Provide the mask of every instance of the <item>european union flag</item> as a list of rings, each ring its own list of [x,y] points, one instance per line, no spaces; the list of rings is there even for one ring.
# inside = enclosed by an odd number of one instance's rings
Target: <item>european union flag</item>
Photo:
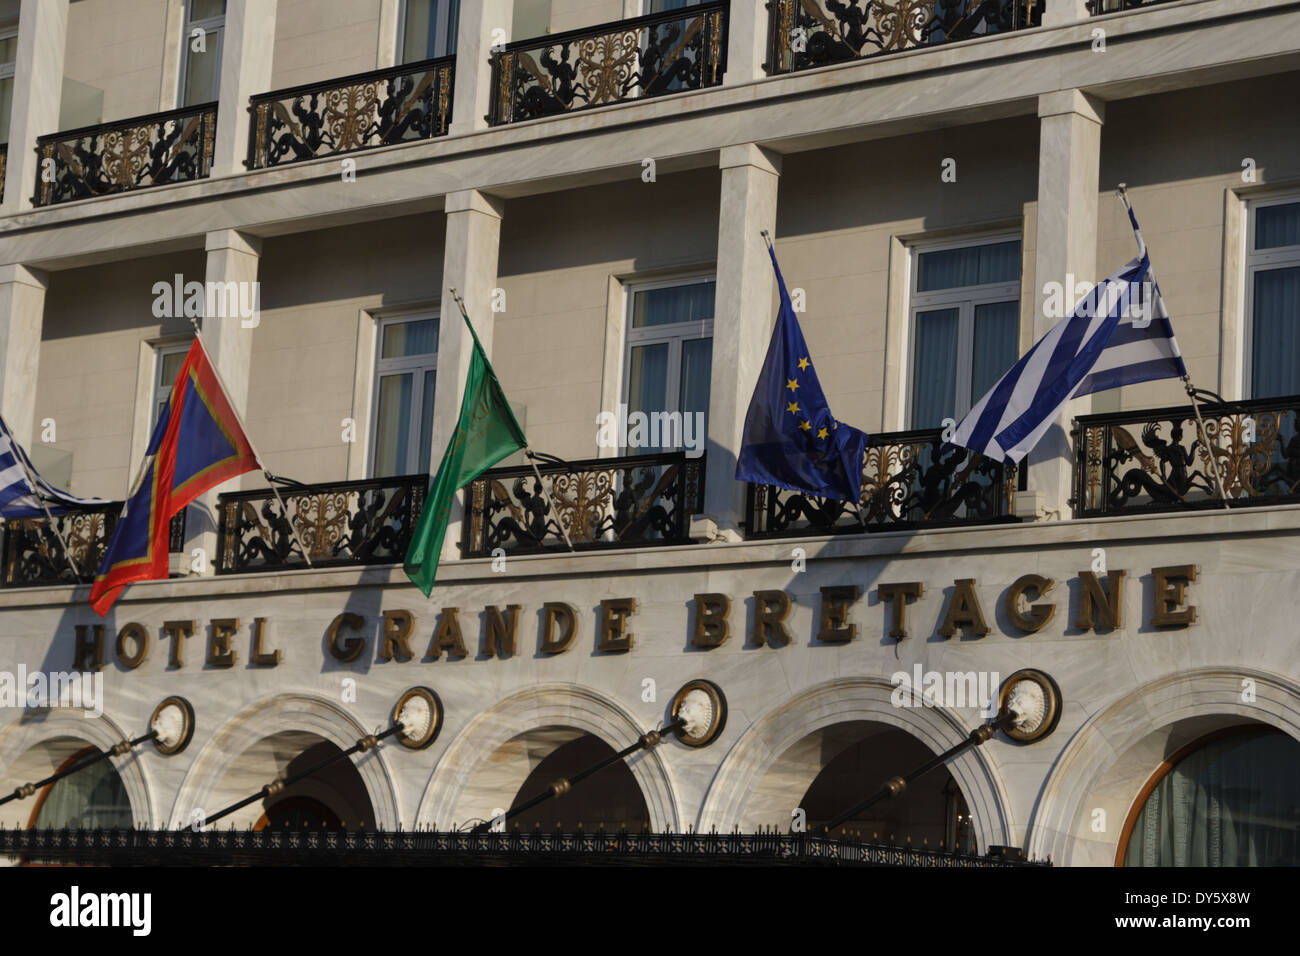
[[[780,308],[767,355],[748,409],[735,479],[774,486],[815,496],[857,502],[860,498],[863,459],[867,434],[833,418],[818,379],[773,250],[768,246],[780,292]]]

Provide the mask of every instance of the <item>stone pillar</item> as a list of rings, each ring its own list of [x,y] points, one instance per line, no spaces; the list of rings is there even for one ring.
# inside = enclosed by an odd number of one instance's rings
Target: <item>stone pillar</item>
[[[165,6],[163,48],[159,100],[159,111],[167,111],[176,109],[180,101],[180,67],[189,39],[184,32],[186,13],[186,0],[166,0]]]
[[[492,94],[491,47],[495,41],[510,42],[513,14],[513,0],[462,0],[458,30],[452,118],[449,128],[449,135],[457,135],[487,128]]]
[[[273,54],[278,0],[229,0],[225,20],[216,133],[211,173],[214,177],[244,173],[248,150],[250,119],[248,108],[250,96],[271,90]]]
[[[205,242],[206,260],[205,282],[224,284],[227,307],[221,315],[204,315],[201,324],[204,343],[234,408],[248,426],[246,418],[253,337],[260,322],[260,313],[256,308],[250,318],[240,315],[240,301],[260,301],[260,297],[241,290],[257,281],[261,247],[260,239],[232,230],[221,230],[207,234]],[[240,489],[243,479],[236,477],[205,493],[189,506],[186,521],[186,546],[180,570],[193,573],[193,549],[202,548],[205,553],[205,573],[212,574],[217,555],[218,499],[221,492]],[[248,475],[249,487],[259,487],[265,483],[261,476]],[[273,463],[263,462],[269,469]]]
[[[380,0],[376,65],[376,70],[396,65],[401,57],[401,52],[398,48],[398,40],[401,30],[400,22],[403,6],[401,0]]]
[[[1052,26],[1062,26],[1088,19],[1091,15],[1087,8],[1087,0],[1038,0],[1045,3],[1040,24],[1045,27]]]
[[[727,85],[744,83],[765,77],[764,65],[767,55],[768,36],[770,15],[766,5],[762,3],[733,3],[728,14],[727,68],[723,81]]]
[[[17,441],[30,450],[34,433],[34,416],[45,298],[48,283],[46,275],[22,265],[0,266],[0,411]]]
[[[39,172],[35,146],[36,137],[58,131],[68,15],[68,0],[21,0],[19,23],[3,196],[0,212],[8,214],[32,208],[32,201]]]
[[[449,289],[455,288],[466,304],[466,308],[486,355],[491,358],[493,335],[492,296],[496,286],[503,201],[474,189],[447,194],[446,202],[446,235],[442,280],[434,416],[428,469],[431,476],[436,472],[456,426],[474,344]],[[463,507],[462,494],[451,510],[442,553],[442,560],[458,560]]]
[[[1096,282],[1096,259],[1100,149],[1104,104],[1078,90],[1065,90],[1039,96],[1040,144],[1035,271],[1036,301],[1034,336],[1037,341],[1063,318],[1046,313],[1047,282],[1061,283],[1072,308],[1075,297],[1067,283]],[[1073,416],[1090,412],[1091,400],[1085,397],[1068,404],[1062,415],[1028,457],[1030,490],[1039,494],[1039,506],[1050,517],[1065,519],[1071,517],[1068,501],[1072,494],[1073,453],[1068,434]]]
[[[747,410],[769,343],[775,317],[775,277],[761,231],[765,229],[774,237],[781,158],[753,144],[724,147],[720,152],[721,190],[705,494],[705,510],[715,523],[718,536],[726,540],[740,540],[740,523],[744,518],[745,484],[735,480],[735,467]]]

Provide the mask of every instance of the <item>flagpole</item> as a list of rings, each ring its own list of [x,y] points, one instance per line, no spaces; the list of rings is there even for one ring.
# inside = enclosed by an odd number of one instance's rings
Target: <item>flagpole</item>
[[[568,548],[571,552],[576,551],[563,524],[558,510],[534,460],[535,456],[530,447],[525,446],[524,452],[538,481],[539,487],[545,497],[551,511],[555,516],[557,526],[561,532]],[[454,287],[448,287],[452,297],[458,306],[475,342],[478,342],[463,299]]]
[[[1222,504],[1225,510],[1230,510],[1229,497],[1220,472],[1216,455],[1208,440],[1205,431],[1205,427],[1195,389],[1190,380],[1190,375],[1184,374],[1181,378],[1192,405],[1198,428],[1198,434],[1207,454],[1211,471],[1220,492]],[[1127,198],[1126,184],[1121,182],[1117,186],[1116,193],[1128,213],[1132,217],[1131,206]],[[1141,253],[1146,253],[1144,240],[1140,239],[1140,233],[1135,232]],[[1155,282],[1153,271],[1148,262],[1148,273],[1151,277],[1153,286]]]
[[[240,426],[257,462],[261,466],[263,475],[267,480],[284,516],[293,537],[301,550],[304,560],[309,568],[314,566],[310,558],[308,550],[300,536],[297,529],[289,515],[287,508],[269,472],[265,467],[263,460],[253,443],[251,434],[230,397],[230,392],[221,375],[218,365],[212,358],[203,339],[199,323],[191,315],[191,323],[195,331],[196,339],[228,401],[231,401],[231,410]]]

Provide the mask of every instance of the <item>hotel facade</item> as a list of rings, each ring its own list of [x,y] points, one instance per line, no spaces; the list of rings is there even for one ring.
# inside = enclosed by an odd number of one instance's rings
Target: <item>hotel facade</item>
[[[0,788],[5,839],[32,828],[190,830],[253,794],[216,827],[462,831],[500,817],[620,750],[643,747],[507,822],[509,830],[795,833],[837,820],[833,839],[926,854],[998,855],[1070,865],[1293,865],[1300,861],[1300,646],[1288,601],[1300,588],[1300,4],[1292,0],[1004,0],[890,4],[837,0],[14,0],[0,4],[3,205],[0,209],[0,412],[45,479],[77,496],[124,500],[196,324],[279,494],[256,472],[207,493],[171,525],[171,579],[131,585],[101,620],[87,594],[121,504],[74,517],[5,523],[1,591]],[[1137,214],[1204,420],[1172,379],[1077,399],[1018,470],[942,445],[944,432],[1071,307],[1078,289],[1134,257],[1134,237],[1114,187],[1122,181]],[[768,232],[834,415],[870,434],[857,507],[734,480],[745,415],[771,336],[778,295],[763,231]],[[454,431],[473,343],[449,290],[457,289],[531,448],[466,487],[453,511],[431,599],[400,568],[429,481]],[[1007,679],[1026,670],[1042,678],[1045,735],[1028,743],[1000,730],[867,810],[836,820],[894,777],[904,777],[993,720]],[[49,785],[24,787],[161,727],[155,712],[171,696],[188,701],[184,722]],[[376,741],[412,688],[429,688],[420,732]],[[693,687],[708,734],[667,733]]]

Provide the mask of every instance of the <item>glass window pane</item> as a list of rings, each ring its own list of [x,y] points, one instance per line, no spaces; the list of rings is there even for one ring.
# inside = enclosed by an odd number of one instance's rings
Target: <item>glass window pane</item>
[[[12,103],[13,83],[13,77],[0,78],[0,142],[8,142]]]
[[[420,439],[420,456],[413,466],[413,473],[420,473],[432,467],[430,458],[433,422],[436,374],[432,369],[424,372],[423,398],[421,418],[419,423]]]
[[[632,328],[639,328],[712,319],[714,309],[714,298],[716,283],[711,281],[636,292],[633,305]]]
[[[542,36],[548,32],[551,20],[551,0],[514,0],[512,27],[512,40],[529,39]]]
[[[17,40],[16,35],[0,38],[0,64],[13,64],[16,60],[16,50]]]
[[[438,327],[435,319],[413,321],[389,324],[384,327],[381,357],[386,358],[406,357],[436,353],[438,342]]]
[[[89,829],[130,828],[133,824],[130,803],[120,776],[108,761],[102,761],[52,784],[45,794],[34,824],[37,829],[54,828]]]
[[[629,419],[634,412],[652,413],[665,411],[669,346],[665,343],[633,347],[630,356],[628,398],[627,402]],[[659,448],[643,447],[628,449],[633,452],[652,452]],[[629,425],[629,435],[633,431]]]
[[[405,374],[382,376],[379,386],[374,464],[374,477],[406,474],[409,443],[413,372]]]
[[[1300,266],[1281,269],[1256,271],[1254,283],[1252,345],[1252,396],[1258,398],[1286,396],[1300,393]]]
[[[650,0],[648,13],[650,14],[674,10],[696,5],[702,0]]]
[[[159,366],[159,374],[158,387],[170,390],[186,358],[187,352],[173,351],[162,354]]]
[[[187,35],[185,50],[186,61],[184,99],[183,106],[189,106],[212,102],[218,99],[222,29],[212,29],[207,31],[203,52],[197,52],[192,48],[191,41]]]
[[[1020,240],[1005,241],[922,253],[918,257],[917,291],[921,292],[1015,280],[1020,277]]]
[[[1300,203],[1283,204],[1257,207],[1256,214],[1255,245],[1257,249],[1263,249],[1295,245],[1300,245]]]
[[[707,435],[707,419],[709,402],[712,342],[711,337],[684,341],[682,349],[682,362],[679,393],[679,408],[683,416],[683,429],[688,429],[693,447],[702,449]],[[695,416],[698,412],[701,427],[697,427],[694,420],[688,427],[685,416]]]
[[[911,428],[931,428],[941,426],[943,418],[955,416],[955,398],[959,320],[958,308],[949,308],[918,313],[916,323],[916,341],[913,374]]]
[[[190,0],[190,21],[224,16],[226,9],[226,0]]]
[[[982,398],[1015,363],[1018,357],[1018,333],[1019,305],[1018,301],[976,305],[972,367],[972,384],[970,400],[972,406]]]
[[[454,54],[458,26],[459,0],[407,0],[404,13],[402,63],[418,62],[426,59]]]

